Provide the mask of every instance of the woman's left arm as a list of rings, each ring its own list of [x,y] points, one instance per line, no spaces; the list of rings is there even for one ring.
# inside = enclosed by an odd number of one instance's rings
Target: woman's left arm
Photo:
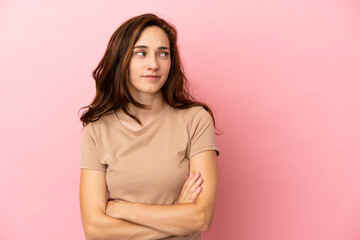
[[[212,221],[215,208],[218,182],[218,169],[216,152],[213,150],[208,150],[197,154],[190,159],[190,173],[199,172],[203,180],[202,186],[202,190],[194,203],[167,205],[154,205],[142,203],[137,203],[122,201],[109,201],[106,211],[106,214],[112,217],[122,219],[149,227],[175,235],[184,235],[199,231],[204,232],[208,231]]]

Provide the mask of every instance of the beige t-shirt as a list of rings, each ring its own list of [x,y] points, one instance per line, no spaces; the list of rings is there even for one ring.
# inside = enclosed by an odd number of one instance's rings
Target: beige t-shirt
[[[183,109],[177,109],[167,105],[165,109],[150,123],[138,131],[133,131],[126,127],[119,119],[117,114],[119,110],[110,112],[104,115],[100,119],[85,126],[81,146],[82,151],[81,168],[106,171],[106,181],[109,193],[109,199],[152,204],[169,205],[174,203],[180,194],[183,185],[189,174],[190,159],[198,153],[208,150],[215,150],[219,156],[219,150],[216,145],[214,127],[211,116],[203,107],[199,106]],[[185,236],[172,236],[165,239],[200,239],[201,234],[199,232]]]

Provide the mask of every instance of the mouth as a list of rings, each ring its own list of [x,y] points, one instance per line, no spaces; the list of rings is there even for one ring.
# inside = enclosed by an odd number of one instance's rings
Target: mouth
[[[160,76],[158,75],[143,75],[145,76],[141,76],[143,77],[150,80],[156,80],[160,78]]]
[[[161,76],[157,75],[145,75],[143,77],[154,78],[158,78]]]

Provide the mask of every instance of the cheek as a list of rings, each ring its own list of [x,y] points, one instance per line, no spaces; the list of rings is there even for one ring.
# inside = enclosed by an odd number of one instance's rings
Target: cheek
[[[130,76],[135,76],[139,74],[139,63],[138,63],[135,61],[131,61],[129,65],[129,70]]]
[[[134,71],[136,69],[136,65],[134,61],[132,59],[129,64],[129,68],[130,72]]]
[[[137,70],[136,66],[137,65],[132,62],[130,62],[129,67],[129,82],[132,84],[134,84],[136,81],[138,74],[139,71]]]
[[[164,68],[168,73],[170,71],[171,65],[171,61],[167,61],[169,62],[164,63]]]

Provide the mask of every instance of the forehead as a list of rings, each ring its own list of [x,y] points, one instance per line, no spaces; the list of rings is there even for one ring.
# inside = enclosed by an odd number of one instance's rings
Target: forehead
[[[164,30],[163,31],[160,27],[154,26],[149,26],[144,29],[141,34],[138,40],[135,44],[136,45],[144,45],[149,47],[153,47],[164,46],[169,47],[169,41],[167,36]]]

